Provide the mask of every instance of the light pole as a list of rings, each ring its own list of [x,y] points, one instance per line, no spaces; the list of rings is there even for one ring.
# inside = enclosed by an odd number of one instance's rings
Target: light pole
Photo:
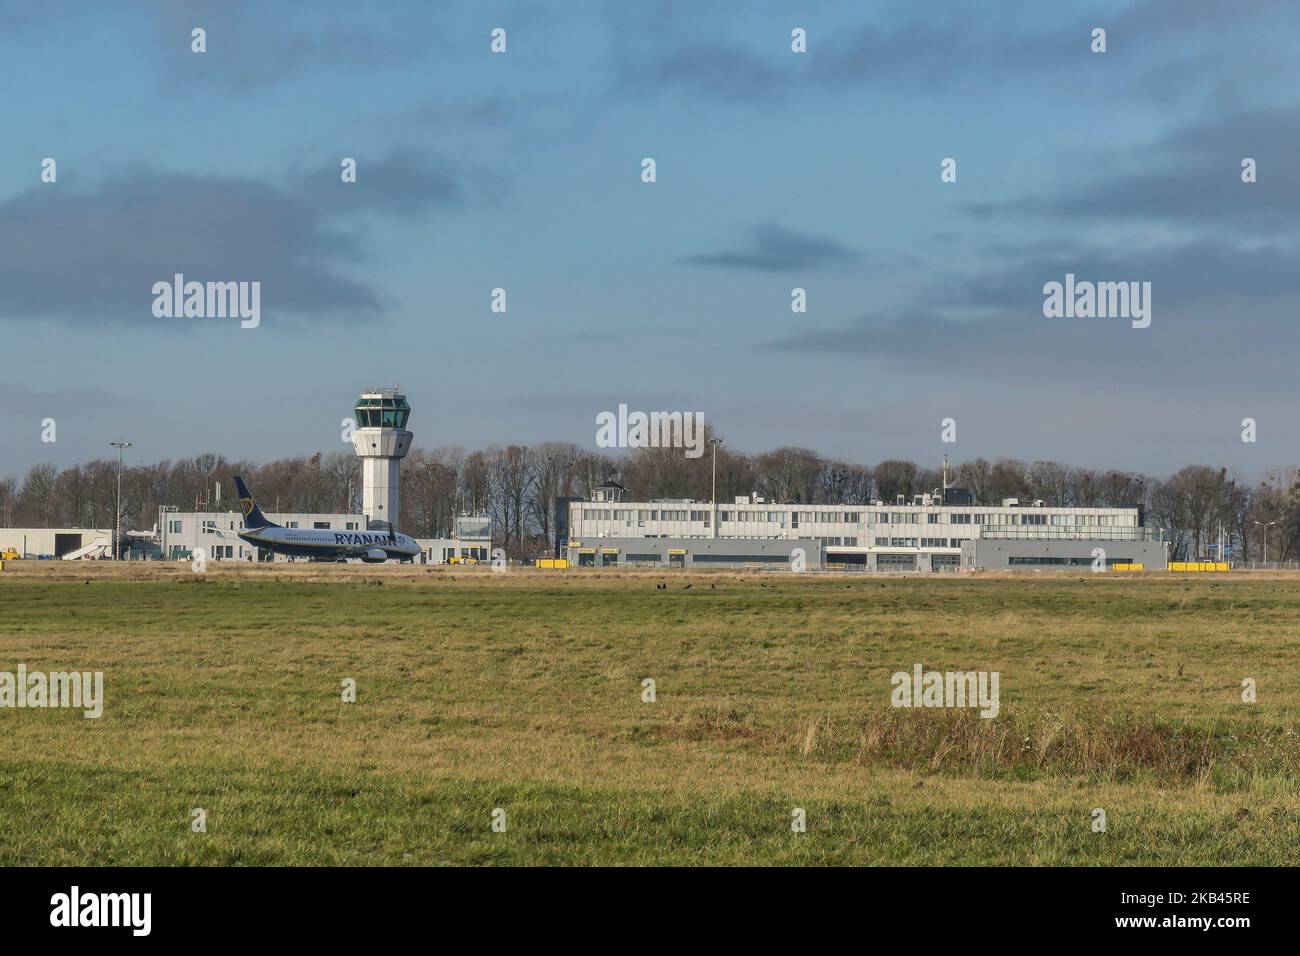
[[[1255,521],[1252,523],[1262,527],[1263,563],[1267,566],[1267,528],[1272,525],[1277,524],[1276,520],[1265,523]]]
[[[711,502],[712,515],[711,524],[711,538],[716,539],[718,536],[718,513],[716,501],[716,454],[717,446],[722,443],[722,439],[718,438],[710,438],[709,441],[712,447],[712,479]]]
[[[116,493],[115,522],[113,560],[120,560],[121,522],[121,479],[123,450],[127,447],[132,447],[132,442],[119,440],[109,442],[111,447],[116,447],[118,451],[117,486]]]

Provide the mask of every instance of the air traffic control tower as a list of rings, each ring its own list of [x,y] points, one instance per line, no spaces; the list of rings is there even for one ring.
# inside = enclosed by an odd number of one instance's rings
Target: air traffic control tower
[[[371,529],[400,530],[400,461],[410,451],[413,435],[405,428],[411,411],[406,397],[393,388],[365,388],[355,408],[357,426],[353,434],[353,445],[363,465],[363,511],[366,515]]]

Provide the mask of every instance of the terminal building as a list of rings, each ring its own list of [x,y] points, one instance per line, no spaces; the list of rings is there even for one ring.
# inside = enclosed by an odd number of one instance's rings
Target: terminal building
[[[789,563],[797,548],[808,569],[908,572],[940,572],[964,569],[1045,569],[1091,568],[1098,559],[1108,568],[1119,565],[1163,570],[1167,565],[1167,544],[1143,524],[1142,508],[1050,508],[1041,503],[1006,499],[996,506],[975,504],[970,493],[958,488],[860,505],[773,504],[756,495],[736,498],[732,504],[709,504],[686,499],[628,502],[617,484],[596,489],[591,500],[569,502],[567,557],[576,566],[780,567]]]

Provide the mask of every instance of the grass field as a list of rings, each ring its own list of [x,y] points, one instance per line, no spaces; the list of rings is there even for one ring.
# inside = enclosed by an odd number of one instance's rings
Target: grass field
[[[1300,577],[1157,574],[915,578],[840,576],[542,572],[340,566],[242,567],[190,574],[187,565],[144,568],[28,563],[0,572],[0,670],[103,670],[107,703],[99,720],[65,709],[0,709],[0,864],[1294,864],[1300,839]],[[1001,713],[988,721],[967,710],[891,708],[891,672],[927,669],[1000,671]],[[1242,678],[1257,681],[1258,702],[1242,703]],[[807,811],[807,833],[791,832],[792,809]],[[207,832],[191,831],[192,809],[206,810]],[[357,702],[341,701],[343,679],[356,680]],[[495,807],[506,810],[506,832],[490,829]],[[1092,809],[1106,810],[1106,832],[1093,832]],[[645,677],[656,681],[656,701],[642,702]]]

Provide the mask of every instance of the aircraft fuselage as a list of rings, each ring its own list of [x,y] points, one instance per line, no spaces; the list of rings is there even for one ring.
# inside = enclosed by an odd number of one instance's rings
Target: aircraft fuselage
[[[288,556],[308,557],[320,560],[336,560],[353,557],[371,561],[380,561],[389,559],[412,560],[421,553],[420,546],[407,535],[382,531],[341,531],[276,527],[251,528],[237,532],[241,539],[257,547]]]

